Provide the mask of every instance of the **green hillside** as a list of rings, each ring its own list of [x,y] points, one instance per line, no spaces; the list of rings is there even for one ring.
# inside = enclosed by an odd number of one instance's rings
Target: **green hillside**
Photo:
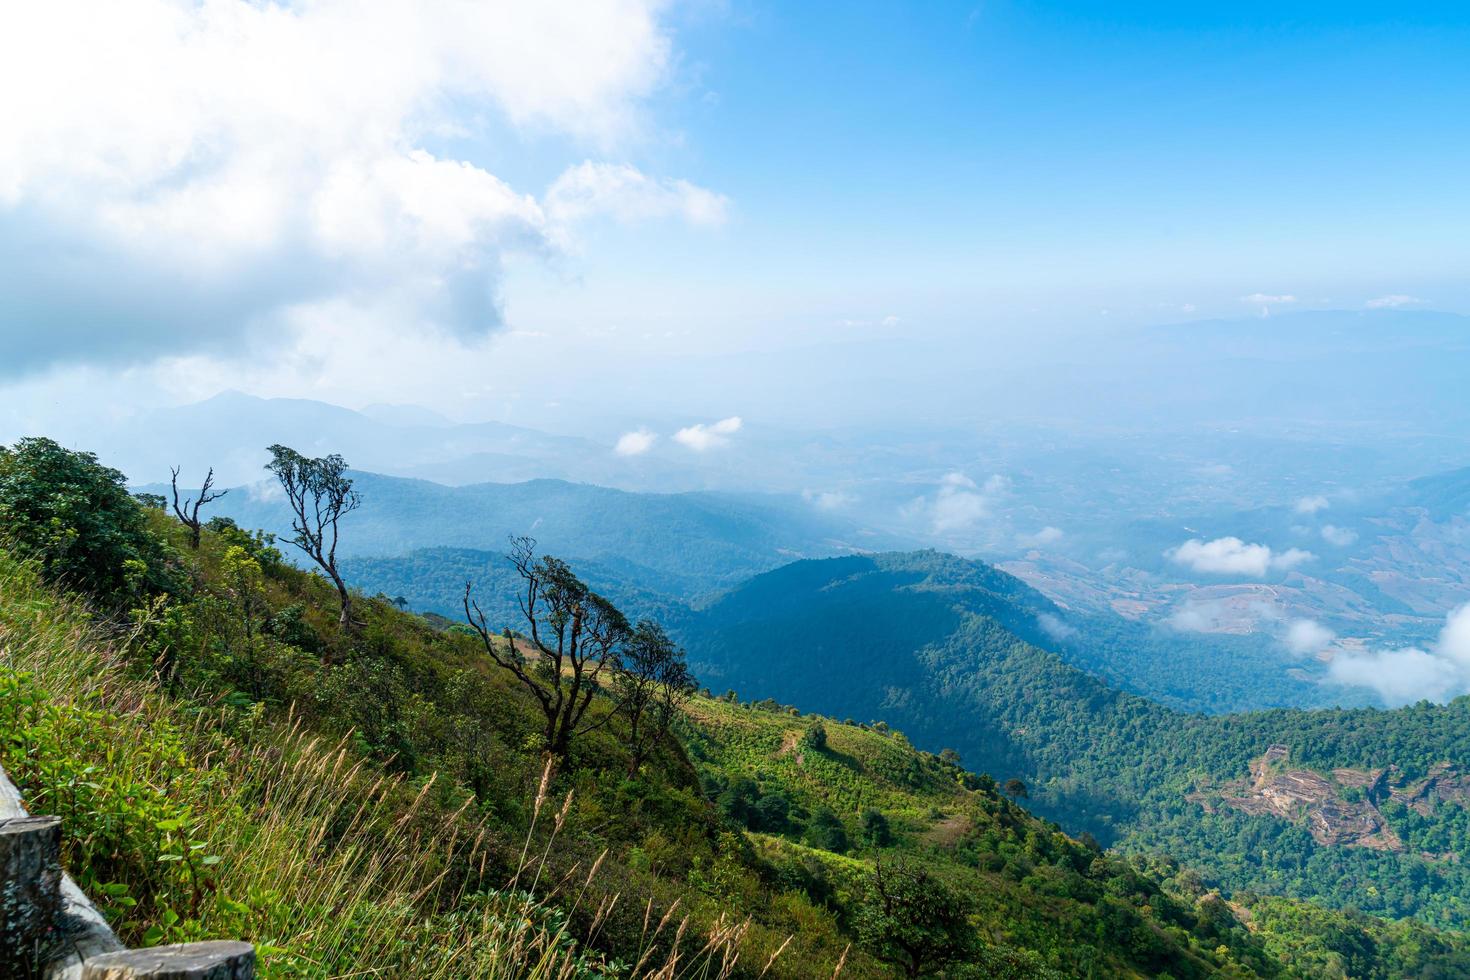
[[[893,977],[1463,977],[1468,945],[1455,934],[1211,886],[1209,855],[1106,851],[1090,836],[1073,837],[1025,810],[1028,742],[1017,728],[993,724],[1017,758],[978,776],[980,757],[923,751],[882,721],[859,723],[729,694],[692,696],[640,764],[621,673],[599,687],[564,757],[547,754],[537,702],[503,662],[526,638],[495,638],[488,649],[473,630],[406,614],[386,600],[359,596],[344,627],[332,585],[287,563],[273,539],[216,519],[192,549],[187,526],[124,491],[122,475],[45,441],[26,441],[0,455],[0,762],[35,809],[63,817],[66,863],[130,944],[242,936],[260,947],[265,977]],[[828,694],[862,676],[881,687],[886,717],[914,716],[898,683],[923,673],[886,663],[900,638],[925,638],[934,651],[1030,601],[1029,589],[988,567],[922,554],[869,563],[901,575],[916,606],[886,601],[882,582],[852,560],[793,566],[813,595],[763,602],[790,630],[829,597],[870,643],[842,670],[827,648],[802,648],[752,614],[738,621],[746,657],[828,664]],[[1037,705],[1080,699],[1075,712],[1137,711],[1143,733],[1169,714],[1103,688],[1020,641],[1010,641],[1017,684],[1049,689]],[[1064,799],[1054,778],[1032,788],[1046,802]]]
[[[919,752],[897,733],[797,715],[792,709],[694,697],[668,740],[630,773],[630,722],[605,686],[566,758],[548,765],[534,701],[465,629],[440,629],[383,601],[359,597],[352,628],[341,629],[332,587],[284,562],[271,539],[215,521],[191,550],[185,527],[122,491],[122,476],[53,444],[32,441],[0,453],[0,725],[0,759],[34,809],[63,817],[67,863],[129,942],[138,944],[243,936],[261,947],[266,977],[328,977],[372,971],[391,976],[898,976],[1274,976],[1291,974],[1212,892],[1163,884],[1174,866],[1109,856],[1039,820],[947,757]]]
[[[1075,832],[1087,831],[1127,852],[1169,854],[1231,893],[1254,892],[1320,900],[1326,904],[1463,928],[1470,919],[1470,823],[1464,761],[1470,758],[1470,698],[1397,710],[1270,711],[1212,717],[1172,711],[1142,698],[1118,692],[1016,635],[1027,613],[1009,600],[1017,588],[995,572],[946,556],[924,553],[802,562],[759,577],[713,605],[689,633],[691,659],[711,684],[774,693],[817,711],[889,720],[927,748],[953,747],[978,769],[1024,778],[1032,788],[1031,804]]]

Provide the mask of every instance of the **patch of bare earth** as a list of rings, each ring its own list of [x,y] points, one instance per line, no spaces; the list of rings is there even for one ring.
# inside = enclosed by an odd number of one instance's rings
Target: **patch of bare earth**
[[[962,814],[955,814],[941,819],[925,833],[923,839],[927,843],[942,847],[953,847],[970,827],[970,821],[968,817]]]
[[[1250,778],[1222,785],[1217,794],[1191,794],[1190,799],[1212,809],[1220,806],[1250,814],[1271,815],[1304,824],[1316,842],[1323,845],[1356,846],[1387,851],[1402,851],[1405,847],[1378,809],[1377,803],[1390,797],[1387,770],[1368,771],[1338,768],[1329,777],[1311,770],[1287,768],[1288,748],[1274,744],[1250,765]],[[1357,800],[1343,799],[1342,789],[1359,789]]]

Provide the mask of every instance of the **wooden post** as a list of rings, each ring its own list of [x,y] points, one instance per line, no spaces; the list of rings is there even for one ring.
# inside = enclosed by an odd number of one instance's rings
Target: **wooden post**
[[[255,950],[249,943],[231,941],[210,941],[104,954],[88,959],[82,969],[81,980],[254,980]]]
[[[55,926],[61,902],[60,892],[61,872],[59,860],[60,820],[55,817],[18,817],[0,821],[0,977],[25,977],[37,974],[50,953],[56,939]]]

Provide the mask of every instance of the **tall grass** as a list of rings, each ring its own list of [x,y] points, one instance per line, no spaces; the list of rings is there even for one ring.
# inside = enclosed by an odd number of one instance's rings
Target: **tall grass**
[[[0,757],[35,811],[60,815],[66,832],[66,860],[127,941],[138,944],[209,938],[244,938],[257,944],[266,978],[648,978],[720,978],[769,970],[780,950],[763,965],[738,962],[748,922],[721,918],[695,935],[688,917],[647,907],[635,961],[616,963],[594,952],[599,931],[620,899],[603,894],[594,908],[582,909],[602,859],[549,880],[546,870],[571,805],[569,794],[553,812],[546,797],[549,763],[532,804],[533,819],[524,840],[512,844],[495,839],[471,796],[431,778],[413,785],[355,754],[348,740],[325,742],[292,720],[191,699],[168,699],[129,666],[125,636],[105,636],[77,603],[42,586],[32,571],[0,551]],[[591,921],[579,936],[571,934],[572,921]]]

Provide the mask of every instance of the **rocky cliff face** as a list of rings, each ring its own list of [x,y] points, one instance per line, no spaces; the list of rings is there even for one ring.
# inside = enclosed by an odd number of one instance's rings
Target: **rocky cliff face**
[[[1439,799],[1437,786],[1445,785],[1445,792],[1463,793],[1459,799],[1470,801],[1470,780],[1459,782],[1446,777],[1425,779],[1406,789],[1392,785],[1395,770],[1336,769],[1328,776],[1311,770],[1288,768],[1289,752],[1286,746],[1273,745],[1250,765],[1250,777],[1220,786],[1217,791],[1192,793],[1189,798],[1211,811],[1221,806],[1250,814],[1268,814],[1304,824],[1319,845],[1356,846],[1388,851],[1404,851],[1404,845],[1379,811],[1379,803],[1409,791],[1417,794],[1415,800]]]
[[[1454,804],[1470,808],[1470,775],[1446,761],[1431,766],[1426,778],[1389,787],[1390,798],[1403,803],[1426,817],[1441,803]]]

